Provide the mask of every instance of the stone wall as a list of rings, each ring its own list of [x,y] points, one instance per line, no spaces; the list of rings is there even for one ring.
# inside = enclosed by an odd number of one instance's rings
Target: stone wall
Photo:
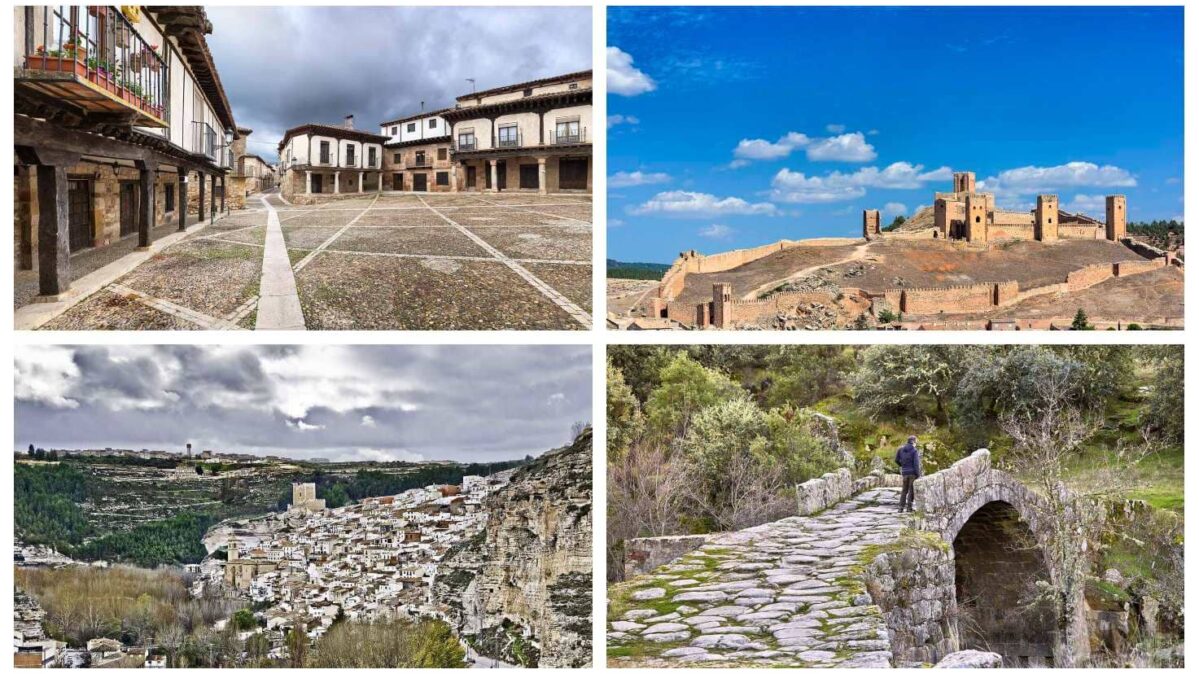
[[[803,516],[815,514],[850,497],[854,494],[854,483],[850,471],[846,468],[842,468],[834,472],[827,473],[820,477],[809,480],[796,486],[797,514]]]
[[[698,549],[708,541],[709,535],[679,535],[629,539],[624,542],[623,579],[628,580],[647,573],[688,553]]]
[[[904,313],[918,314],[963,313],[989,310],[994,306],[995,284],[984,283],[977,284],[950,286],[943,288],[905,289],[902,294],[901,309]]]
[[[1115,268],[1115,276],[1129,276],[1156,270],[1166,265],[1167,261],[1166,256],[1155,260],[1133,261],[1129,261],[1116,263]]]
[[[1102,226],[1080,225],[1059,225],[1058,232],[1058,237],[1062,239],[1104,239],[1104,229]]]
[[[1112,278],[1114,273],[1114,264],[1092,264],[1068,273],[1066,282],[1068,290],[1072,292],[1088,288],[1098,283]]]
[[[895,666],[917,666],[921,663],[934,663],[960,648],[959,630],[955,616],[955,570],[951,547],[933,534],[905,528],[894,542],[882,545],[865,553],[867,559],[861,577],[872,600],[882,610],[887,627]]]

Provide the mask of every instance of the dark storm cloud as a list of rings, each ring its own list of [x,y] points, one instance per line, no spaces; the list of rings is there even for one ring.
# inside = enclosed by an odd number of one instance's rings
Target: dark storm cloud
[[[339,124],[346,114],[354,114],[356,127],[377,133],[380,122],[419,112],[423,100],[427,110],[452,106],[456,97],[471,91],[467,78],[475,78],[479,90],[591,68],[591,8],[584,7],[207,7],[214,31],[207,37],[238,125],[254,129],[249,149],[273,162],[277,154],[275,146],[286,129],[306,123]]]
[[[33,443],[46,448],[84,448],[105,447],[177,449],[189,441],[198,449],[336,459],[425,459],[500,460],[540,452],[567,442],[571,423],[591,419],[591,356],[588,347],[535,346],[337,347],[121,347],[81,346],[77,347],[21,347],[16,356],[16,447]]]

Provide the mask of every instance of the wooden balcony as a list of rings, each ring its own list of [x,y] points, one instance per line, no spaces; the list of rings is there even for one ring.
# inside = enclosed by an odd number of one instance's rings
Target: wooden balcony
[[[25,54],[17,65],[14,80],[16,95],[29,97],[42,108],[58,109],[78,117],[79,126],[121,124],[161,128],[169,127],[168,94],[168,67],[158,52],[158,45],[148,45],[118,9],[106,6],[25,7]]]

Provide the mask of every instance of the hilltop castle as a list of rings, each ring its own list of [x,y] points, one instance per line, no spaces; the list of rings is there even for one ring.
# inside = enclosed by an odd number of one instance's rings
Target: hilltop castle
[[[1061,239],[1105,239],[1117,242],[1126,236],[1126,198],[1123,194],[1106,196],[1106,220],[1102,222],[1082,214],[1075,214],[1060,210],[1058,196],[1054,194],[1038,195],[1035,208],[1029,211],[1004,210],[996,207],[994,193],[976,191],[975,173],[971,172],[956,172],[953,176],[953,190],[949,192],[936,192],[934,198],[934,227],[930,230],[920,230],[920,234],[927,234],[932,237],[981,244],[997,240],[1020,240],[1053,241]],[[863,215],[863,237],[872,240],[882,236],[880,210],[864,210]]]

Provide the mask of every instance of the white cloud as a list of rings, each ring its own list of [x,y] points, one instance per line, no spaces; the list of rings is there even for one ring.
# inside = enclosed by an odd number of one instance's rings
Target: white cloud
[[[795,132],[789,132],[774,143],[763,139],[742,139],[734,150],[734,157],[738,160],[768,160],[784,158],[797,148],[802,148],[810,143],[811,139],[804,134]]]
[[[316,430],[321,430],[326,427],[323,425],[310,424],[301,419],[297,419],[295,420],[288,420],[286,423],[297,430],[302,432]]]
[[[724,239],[729,237],[735,230],[727,225],[719,224],[712,224],[699,231],[699,235],[707,238],[718,239]]]
[[[566,398],[565,394],[561,392],[556,392],[548,396],[546,404],[551,407],[560,405],[565,402]]]
[[[645,185],[660,184],[668,182],[672,179],[668,174],[659,172],[655,173],[647,173],[640,171],[634,171],[632,172],[618,172],[610,176],[608,182],[609,188],[621,188]]]
[[[607,50],[607,80],[609,92],[624,96],[634,96],[656,90],[656,83],[648,75],[634,67],[632,56],[618,48],[609,46]]]
[[[865,167],[853,173],[833,172],[824,176],[807,176],[803,173],[783,168],[773,178],[771,196],[774,200],[787,203],[824,203],[849,200],[864,196],[867,188],[898,189],[917,189],[932,181],[949,180],[953,174],[949,167],[942,167],[925,173],[923,165],[914,165],[907,162],[896,162],[882,169],[875,167]]]
[[[810,161],[829,161],[862,162],[871,161],[878,157],[873,146],[866,142],[864,134],[860,132],[854,132],[820,140],[813,143],[807,148],[807,156]]]
[[[36,347],[17,347],[14,361],[15,371],[15,396],[17,400],[41,403],[54,408],[74,409],[78,407],[79,402],[69,396],[72,385],[80,373],[73,359],[71,350],[54,346]]]
[[[629,115],[614,114],[607,117],[607,124],[608,128],[623,124],[631,125],[635,125],[639,124],[639,118]]]
[[[977,184],[978,191],[990,191],[999,194],[1031,194],[1056,189],[1084,187],[1131,187],[1137,184],[1135,177],[1127,170],[1111,165],[1100,166],[1090,162],[1075,161],[1060,165],[1047,167],[1027,166],[1003,171],[997,176],[989,177]]]
[[[846,126],[842,124],[826,124],[826,130],[830,133],[837,134],[841,134],[846,130]]]
[[[1074,213],[1082,213],[1093,216],[1105,216],[1106,210],[1106,204],[1105,195],[1081,194],[1076,194],[1069,203],[1062,206],[1064,210]]]
[[[888,216],[906,215],[907,211],[907,207],[903,204],[898,202],[887,202],[881,210],[882,214]]]
[[[779,210],[771,203],[751,203],[736,197],[720,198],[711,194],[683,191],[670,191],[657,194],[645,203],[632,209],[633,214],[661,214],[688,217],[706,217],[716,215],[776,215]]]
[[[367,427],[376,427],[376,422],[372,416],[368,415],[364,415],[361,419],[361,425]]]

